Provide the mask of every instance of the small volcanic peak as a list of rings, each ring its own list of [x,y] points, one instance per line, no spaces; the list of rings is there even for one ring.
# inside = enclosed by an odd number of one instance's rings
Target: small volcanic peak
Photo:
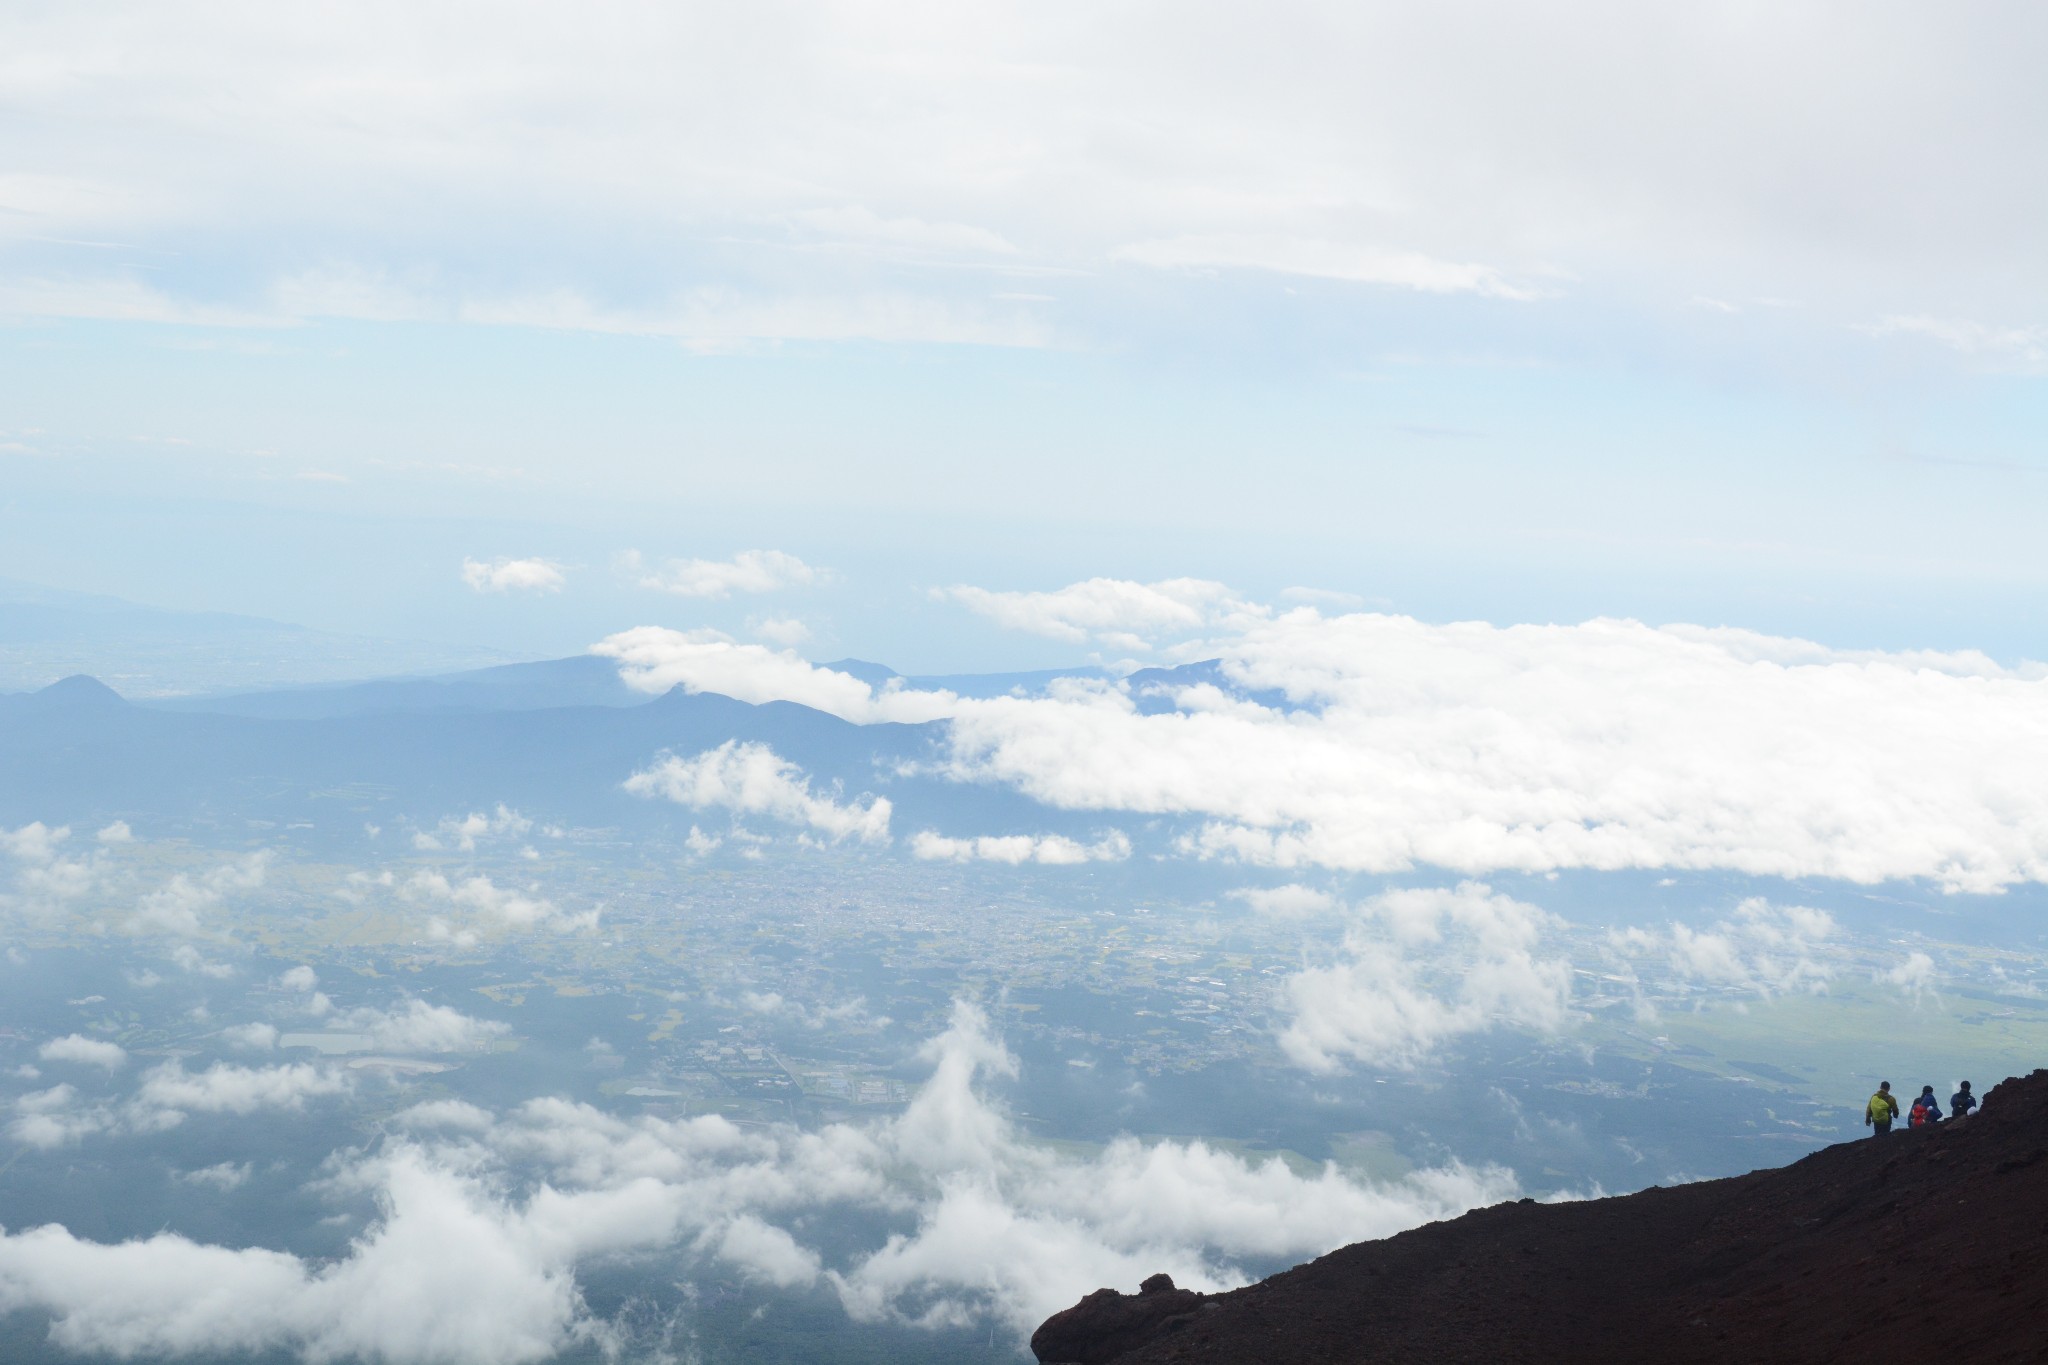
[[[1973,1118],[1834,1145],[1782,1169],[1598,1200],[1542,1206],[1525,1199],[1341,1250],[1238,1291],[1202,1296],[1154,1275],[1135,1296],[1104,1288],[1045,1322],[1030,1344],[1044,1365],[1244,1365],[1245,1361],[1350,1365],[1384,1361],[1587,1362],[1824,1362],[1928,1353],[1980,1361],[2048,1360],[2048,1070],[1996,1086]]]
[[[77,708],[108,708],[123,707],[128,704],[115,690],[96,678],[85,674],[74,674],[56,681],[28,695],[40,706],[61,706]]]

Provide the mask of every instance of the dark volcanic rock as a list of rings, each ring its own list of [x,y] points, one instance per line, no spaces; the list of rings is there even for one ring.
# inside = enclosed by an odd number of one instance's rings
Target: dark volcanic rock
[[[1164,1334],[1177,1330],[1202,1310],[1206,1295],[1176,1288],[1170,1276],[1160,1272],[1142,1281],[1139,1294],[1129,1297],[1112,1288],[1102,1288],[1040,1325],[1029,1343],[1039,1360],[1050,1365],[1103,1365]]]
[[[1362,1364],[1387,1361],[1579,1362],[1816,1362],[1926,1355],[1981,1361],[2048,1361],[2048,1070],[1995,1087],[1974,1118],[1828,1147],[1788,1167],[1614,1198],[1561,1205],[1504,1204],[1376,1242],[1356,1244],[1237,1292],[1207,1296],[1174,1290],[1172,1305],[1103,1290],[1047,1322],[1031,1342],[1041,1360],[1123,1365]]]

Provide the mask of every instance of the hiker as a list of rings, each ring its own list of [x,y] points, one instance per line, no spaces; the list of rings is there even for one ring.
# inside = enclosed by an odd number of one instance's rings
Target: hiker
[[[1950,1107],[1952,1116],[1955,1120],[1965,1118],[1978,1106],[1978,1102],[1972,1093],[1971,1084],[1967,1079],[1960,1083],[1958,1091],[1952,1096]]]
[[[1923,1087],[1921,1095],[1915,1099],[1911,1107],[1909,1121],[1912,1128],[1930,1127],[1941,1121],[1943,1115],[1931,1084]]]
[[[1888,1133],[1894,1120],[1900,1112],[1899,1104],[1891,1093],[1889,1081],[1883,1081],[1876,1093],[1872,1095],[1866,1107],[1865,1123],[1874,1129],[1874,1135],[1884,1135]]]

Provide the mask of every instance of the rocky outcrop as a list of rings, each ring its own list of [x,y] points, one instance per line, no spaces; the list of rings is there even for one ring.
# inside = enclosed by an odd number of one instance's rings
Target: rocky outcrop
[[[1102,1288],[1042,1324],[1031,1338],[1031,1348],[1040,1361],[1052,1365],[1105,1365],[1155,1338],[1179,1329],[1203,1309],[1207,1295],[1177,1288],[1169,1275],[1159,1273],[1145,1279],[1137,1295],[1126,1295],[1113,1288]]]
[[[1376,1242],[1359,1243],[1241,1290],[1206,1296],[1162,1285],[1134,1296],[1103,1289],[1046,1322],[1031,1343],[1041,1361],[1099,1365],[1367,1365],[1371,1362],[1703,1362],[1814,1362],[1931,1355],[1980,1361],[2048,1361],[2048,1070],[1993,1088],[1979,1116],[1921,1131],[1905,1129],[1824,1149],[1788,1167],[1613,1198],[1558,1205],[1504,1204]]]

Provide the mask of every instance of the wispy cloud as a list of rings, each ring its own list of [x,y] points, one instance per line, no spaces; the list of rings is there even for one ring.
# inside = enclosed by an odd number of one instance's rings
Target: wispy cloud
[[[738,593],[757,594],[816,584],[828,575],[792,554],[777,550],[744,550],[725,560],[671,559],[658,566],[648,564],[638,551],[628,551],[619,556],[619,567],[640,586],[688,598],[720,600]]]
[[[1130,243],[1114,251],[1115,259],[1163,269],[1242,269],[1402,288],[1428,293],[1465,293],[1524,302],[1545,297],[1552,291],[1509,281],[1500,270],[1485,264],[1442,260],[1418,252],[1390,250],[1372,245],[1309,238],[1238,236],[1187,236]]]
[[[542,558],[504,558],[488,561],[465,558],[461,570],[461,580],[478,593],[535,592],[558,593],[567,582],[562,565]]]

